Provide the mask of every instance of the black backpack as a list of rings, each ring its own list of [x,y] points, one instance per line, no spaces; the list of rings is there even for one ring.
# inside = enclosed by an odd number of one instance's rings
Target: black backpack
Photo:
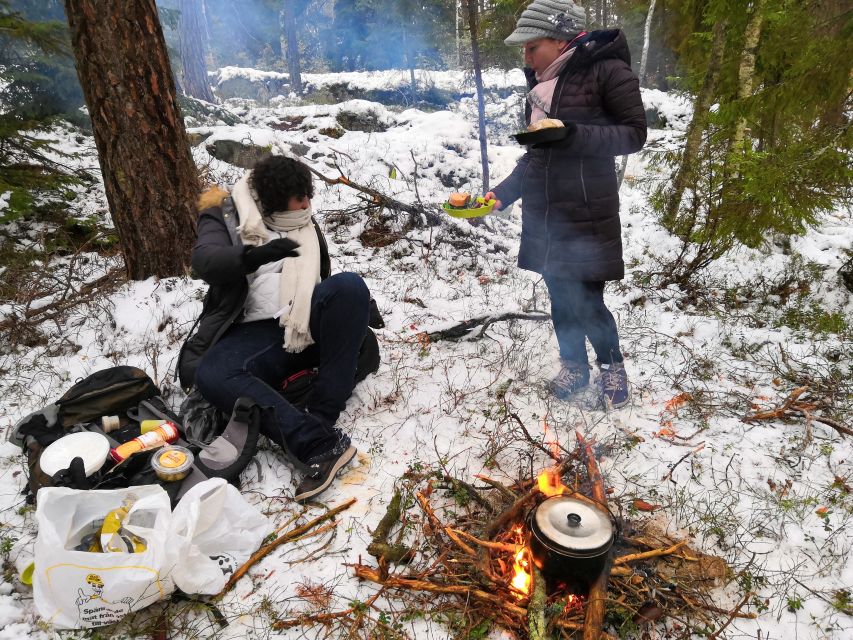
[[[230,422],[226,419],[226,426],[230,427],[227,440],[240,433],[241,447],[235,459],[211,468],[203,463],[199,453],[206,446],[202,443],[187,443],[180,419],[160,396],[160,390],[145,372],[135,367],[118,366],[98,371],[80,380],[52,404],[27,416],[16,425],[10,439],[21,446],[27,457],[29,501],[34,502],[39,489],[46,486],[68,486],[79,489],[123,487],[138,484],[160,483],[164,486],[174,503],[189,486],[212,476],[222,477],[234,482],[256,451],[260,423],[258,411],[251,402],[239,401]],[[160,482],[149,463],[155,451],[139,452],[122,464],[118,473],[107,468],[112,465],[108,460],[103,471],[86,478],[81,459],[76,458],[67,469],[59,471],[51,477],[42,471],[39,461],[45,448],[67,434],[82,431],[92,431],[106,435],[112,447],[140,436],[140,423],[147,419],[165,419],[177,425],[181,436],[176,444],[188,447],[198,460],[187,479],[179,482]],[[120,424],[117,430],[105,433],[100,420],[105,416],[115,416]],[[223,448],[212,438],[212,451]]]
[[[95,421],[104,416],[118,415],[121,419],[121,414],[135,407],[141,402],[161,395],[160,390],[145,372],[133,366],[117,366],[98,371],[79,381],[54,403],[58,406],[58,417],[62,427],[67,428],[79,423]]]
[[[55,402],[27,416],[17,423],[9,440],[21,446],[26,455],[29,474],[28,485],[32,500],[42,486],[54,486],[53,478],[42,472],[39,460],[44,449],[58,439],[70,433],[87,429],[82,425],[93,424],[104,416],[116,416],[126,425],[130,419],[127,415],[128,410],[137,408],[140,402],[159,399],[160,390],[145,372],[135,367],[119,366],[98,371],[80,380]],[[77,481],[82,481],[76,468]],[[161,407],[168,409],[160,400]]]

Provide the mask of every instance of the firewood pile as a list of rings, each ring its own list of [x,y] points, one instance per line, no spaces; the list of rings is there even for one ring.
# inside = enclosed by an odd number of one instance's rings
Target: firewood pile
[[[346,617],[350,634],[366,623],[372,609],[380,621],[389,619],[382,603],[393,603],[394,612],[405,610],[438,619],[450,626],[457,637],[483,637],[495,626],[518,638],[582,638],[586,640],[635,635],[648,625],[663,622],[680,637],[690,637],[695,631],[712,638],[725,638],[725,629],[737,618],[754,618],[757,614],[743,612],[753,594],[741,592],[739,604],[731,610],[713,604],[711,591],[730,581],[731,573],[724,560],[692,550],[685,540],[674,540],[648,524],[634,523],[619,517],[620,504],[608,504],[607,492],[590,444],[579,433],[576,451],[556,459],[555,465],[538,476],[508,486],[486,476],[478,476],[476,485],[434,470],[410,471],[396,482],[396,490],[367,550],[376,562],[363,559],[348,565],[356,577],[378,584],[379,589],[358,608],[277,621],[276,628],[336,624]],[[565,582],[545,579],[533,559],[527,514],[550,495],[566,494],[607,512],[620,532],[599,575],[582,591]]]

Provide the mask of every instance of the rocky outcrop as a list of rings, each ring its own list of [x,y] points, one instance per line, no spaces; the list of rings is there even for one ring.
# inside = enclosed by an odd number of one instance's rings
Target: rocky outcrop
[[[271,149],[268,147],[263,147],[232,140],[220,139],[206,145],[206,149],[210,155],[217,159],[245,169],[251,169],[261,160],[271,155]]]
[[[253,99],[265,105],[272,97],[289,94],[290,89],[289,74],[273,72],[262,72],[250,69],[243,70],[232,67],[226,67],[219,70],[215,90],[216,95],[222,99],[236,98]]]

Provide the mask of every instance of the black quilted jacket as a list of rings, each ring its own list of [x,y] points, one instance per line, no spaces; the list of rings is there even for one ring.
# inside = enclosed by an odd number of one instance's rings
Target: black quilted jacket
[[[194,272],[210,285],[204,300],[201,315],[197,322],[197,331],[191,333],[181,349],[177,368],[181,386],[186,390],[194,385],[196,371],[202,356],[242,314],[249,287],[245,268],[242,261],[244,249],[236,229],[239,221],[231,198],[226,198],[221,205],[205,209],[200,213],[198,223],[198,238],[192,254],[192,267]],[[327,244],[319,226],[314,222],[320,244],[321,279],[327,278],[331,271]]]
[[[646,121],[637,78],[631,69],[627,41],[621,29],[592,32],[586,42],[578,46],[558,80],[549,117],[566,121],[571,132],[566,139],[529,149],[512,172],[494,191],[505,206],[522,197],[522,236],[518,262],[520,267],[535,272],[584,281],[618,280],[624,276],[615,156],[629,154],[641,149],[646,139]],[[531,88],[537,83],[530,72],[527,77]]]

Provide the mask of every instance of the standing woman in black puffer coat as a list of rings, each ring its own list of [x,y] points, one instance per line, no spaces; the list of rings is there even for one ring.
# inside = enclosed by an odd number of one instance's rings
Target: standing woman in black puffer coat
[[[627,42],[621,30],[584,31],[585,10],[570,0],[534,0],[523,12],[514,31],[504,42],[508,45],[523,45],[529,89],[526,107],[527,123],[533,125],[552,118],[562,131],[548,136],[554,141],[530,146],[510,175],[485,197],[497,199],[497,210],[522,198],[522,232],[518,266],[543,275],[551,298],[552,318],[560,350],[561,371],[550,383],[552,394],[566,400],[589,385],[590,373],[585,339],[589,338],[601,369],[597,382],[603,402],[615,408],[629,403],[628,381],[614,318],[603,302],[604,282],[624,278],[615,156],[640,151],[646,139],[646,121],[637,78],[631,68]]]

